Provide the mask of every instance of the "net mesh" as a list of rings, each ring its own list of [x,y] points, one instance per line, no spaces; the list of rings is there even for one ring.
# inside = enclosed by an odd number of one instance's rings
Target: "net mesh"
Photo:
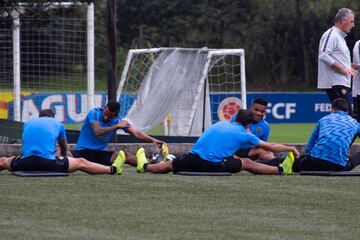
[[[160,49],[156,51],[131,51],[128,72],[125,68],[119,89],[123,114],[138,129],[145,131],[155,127],[161,123],[168,125],[165,130],[169,135],[182,136],[195,136],[200,135],[202,131],[216,121],[230,118],[240,107],[241,103],[239,99],[241,90],[240,53],[231,54],[227,53],[211,55],[207,49]],[[229,98],[233,97],[235,102],[232,106],[225,106],[225,110],[218,110],[224,97]],[[204,95],[204,85],[207,89]]]
[[[20,68],[21,90],[21,120],[25,121],[33,115],[37,115],[39,110],[38,103],[43,102],[41,108],[51,107],[55,108],[58,120],[65,122],[65,111],[70,111],[67,106],[73,105],[72,114],[77,116],[84,104],[80,103],[81,94],[86,94],[87,84],[86,74],[87,56],[87,8],[86,3],[62,6],[50,6],[46,9],[37,10],[30,6],[23,6],[17,10],[21,13],[19,17],[20,28]],[[0,114],[0,118],[13,119],[12,93],[14,88],[13,81],[13,35],[12,30],[16,27],[13,23],[13,16],[2,14],[0,32],[0,82],[1,88],[0,101],[4,105]],[[67,94],[77,93],[74,102],[69,102],[73,100]],[[11,9],[0,9],[0,13],[11,13]],[[85,118],[86,111],[81,118]]]

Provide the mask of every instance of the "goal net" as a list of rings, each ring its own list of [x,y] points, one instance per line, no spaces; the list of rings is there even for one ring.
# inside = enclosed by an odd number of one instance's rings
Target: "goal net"
[[[87,81],[93,77],[93,59],[89,59],[89,43],[88,27],[89,23],[89,5],[93,11],[93,4],[69,2],[63,2],[50,3],[45,6],[38,4],[28,4],[24,3],[10,9],[0,8],[0,83],[1,87],[0,100],[0,118],[21,121],[25,121],[32,116],[37,116],[40,110],[46,108],[52,108],[55,112],[57,120],[68,123],[76,123],[82,121],[86,116],[88,108],[88,96],[93,90],[93,85]],[[93,20],[90,24],[94,25]],[[71,117],[71,120],[65,119]]]
[[[156,49],[146,49],[130,50],[127,59],[120,81],[117,93],[122,105],[122,115],[126,117],[135,128],[145,131],[152,129],[160,124],[164,125],[163,134],[177,136],[198,136],[208,127],[217,121],[228,119],[241,108],[246,108],[245,69],[244,51],[240,49],[208,49],[158,48]]]

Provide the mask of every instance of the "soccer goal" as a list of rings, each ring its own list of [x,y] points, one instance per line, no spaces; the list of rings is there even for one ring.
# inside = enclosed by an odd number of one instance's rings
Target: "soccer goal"
[[[118,98],[122,104],[122,113],[131,123],[135,127],[143,131],[147,131],[161,124],[165,125],[163,134],[174,136],[197,136],[212,124],[220,120],[230,119],[232,115],[241,108],[246,109],[246,86],[244,49],[209,49],[205,48],[199,49],[173,48],[155,48],[153,49],[138,49],[129,51],[117,92]]]
[[[41,109],[48,108],[55,110],[56,118],[63,122],[72,122],[65,118],[71,118],[74,123],[84,119],[89,108],[94,107],[94,5],[89,0],[89,3],[70,1],[62,2],[58,1],[40,2],[34,3],[30,1],[26,1],[10,8],[0,8],[0,83],[2,90],[0,94],[0,118],[21,121],[25,121],[33,115],[37,116]]]

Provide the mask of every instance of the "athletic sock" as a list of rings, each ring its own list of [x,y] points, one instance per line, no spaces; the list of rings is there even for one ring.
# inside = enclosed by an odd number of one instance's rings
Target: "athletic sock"
[[[266,165],[273,166],[277,166],[281,163],[283,162],[284,158],[275,157],[275,158],[268,160],[263,160],[255,161]]]
[[[147,166],[148,168],[148,163],[145,163],[143,167],[146,172]]]
[[[278,174],[281,175],[282,175],[283,171],[284,171],[282,167],[278,166],[277,165],[278,170]]]
[[[111,173],[108,174],[113,175],[115,174],[117,170],[115,166],[110,166],[111,170]]]

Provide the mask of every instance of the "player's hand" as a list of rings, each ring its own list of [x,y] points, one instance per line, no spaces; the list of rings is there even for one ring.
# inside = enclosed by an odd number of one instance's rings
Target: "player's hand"
[[[129,128],[131,126],[130,123],[124,120],[122,121],[117,123],[117,128],[121,129],[124,128]]]
[[[153,145],[156,147],[160,147],[161,148],[163,144],[167,144],[166,143],[157,139],[154,139],[153,141]]]
[[[301,155],[300,154],[299,151],[294,147],[291,147],[291,150],[289,151],[293,152],[293,153],[296,159],[297,158]]]

